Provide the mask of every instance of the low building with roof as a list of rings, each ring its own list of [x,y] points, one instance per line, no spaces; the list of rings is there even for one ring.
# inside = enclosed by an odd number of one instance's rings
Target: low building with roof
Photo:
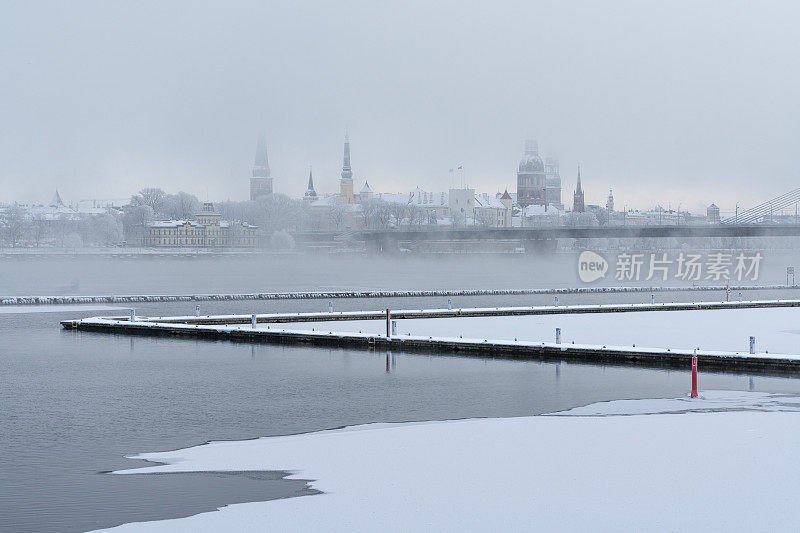
[[[215,211],[213,203],[207,201],[203,206],[202,211],[196,214],[194,220],[161,220],[152,222],[147,225],[147,231],[143,239],[143,246],[162,247],[209,247],[213,248],[228,247],[256,247],[258,243],[258,227],[244,222],[222,220],[221,214]]]

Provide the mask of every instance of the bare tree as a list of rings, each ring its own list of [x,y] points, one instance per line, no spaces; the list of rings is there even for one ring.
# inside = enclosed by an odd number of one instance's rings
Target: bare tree
[[[132,205],[125,208],[122,218],[123,225],[126,241],[133,243],[141,243],[146,231],[146,226],[155,219],[153,209],[147,205],[142,205],[134,206]]]
[[[331,229],[337,230],[341,229],[344,225],[345,219],[345,210],[341,205],[335,204],[330,207],[329,214],[329,222]]]
[[[361,203],[361,210],[359,214],[363,227],[367,229],[375,228],[378,216],[377,213],[380,207],[379,200],[375,199],[368,200]]]
[[[90,224],[90,240],[94,243],[107,246],[118,244],[123,238],[123,230],[122,226],[113,215],[108,214],[99,215],[92,218]]]
[[[28,228],[31,239],[35,244],[37,248],[43,239],[47,236],[49,227],[48,222],[43,215],[39,214],[32,217]]]
[[[259,197],[255,202],[261,207],[262,225],[265,232],[270,233],[277,231],[296,231],[299,225],[299,220],[300,208],[298,205],[299,200],[294,200],[283,194],[273,194]]]
[[[394,202],[387,205],[388,210],[390,215],[393,220],[395,226],[399,228],[402,224],[404,219],[408,216],[410,209],[407,204],[397,203]]]
[[[189,220],[193,218],[196,213],[200,210],[200,201],[193,195],[181,191],[174,195],[166,195],[162,201],[162,211],[169,219],[178,220]]]
[[[15,246],[21,242],[28,228],[29,223],[27,219],[27,213],[23,208],[15,204],[6,211],[5,221],[7,240],[12,246]]]
[[[429,219],[428,210],[422,207],[414,205],[410,205],[408,209],[408,217],[410,225],[419,227],[429,223]]]
[[[380,202],[376,211],[376,227],[380,229],[387,229],[391,227],[394,216],[391,209],[391,206],[385,202]]]
[[[144,188],[131,198],[131,205],[135,206],[144,205],[149,206],[156,216],[163,216],[163,205],[166,194],[161,188]]]

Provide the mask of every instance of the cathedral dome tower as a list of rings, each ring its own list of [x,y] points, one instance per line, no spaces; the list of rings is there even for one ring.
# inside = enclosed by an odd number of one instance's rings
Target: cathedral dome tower
[[[546,205],[546,181],[545,166],[538,152],[538,143],[534,140],[528,140],[525,144],[525,148],[523,156],[519,164],[517,176],[517,202],[521,207],[525,207],[529,205]]]

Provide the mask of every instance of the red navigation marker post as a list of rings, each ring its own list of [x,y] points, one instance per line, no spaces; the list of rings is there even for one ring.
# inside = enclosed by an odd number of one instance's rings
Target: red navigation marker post
[[[386,337],[390,339],[390,310],[388,307],[386,310]]]
[[[692,383],[691,398],[698,398],[698,383],[697,366],[697,362],[696,349],[692,359]]]

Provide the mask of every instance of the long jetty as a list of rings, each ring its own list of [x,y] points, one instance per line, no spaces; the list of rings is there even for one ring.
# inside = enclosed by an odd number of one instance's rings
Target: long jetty
[[[162,302],[211,301],[280,300],[341,299],[409,298],[422,297],[543,295],[580,294],[655,293],[680,292],[723,292],[727,290],[733,292],[775,290],[800,289],[798,285],[771,284],[773,285],[739,285],[651,286],[587,287],[555,288],[504,289],[415,290],[400,291],[396,290],[329,291],[233,293],[162,295],[41,296],[0,296],[0,305],[49,305],[72,304],[108,304]]]
[[[166,317],[99,317],[61,321],[63,328],[70,330],[136,335],[190,337],[276,344],[305,344],[331,347],[460,354],[472,356],[642,365],[683,368],[695,352],[702,366],[709,370],[769,372],[795,376],[800,372],[800,356],[779,354],[670,349],[628,346],[574,344],[493,339],[459,338],[424,336],[389,336],[363,333],[304,330],[289,330],[278,327],[257,327],[258,323],[276,323],[342,320],[366,320],[387,319],[386,311],[359,311],[336,313],[286,313],[276,314]],[[547,314],[740,309],[788,307],[800,307],[800,300],[766,300],[745,302],[720,302],[567,306],[546,306],[523,308],[497,308],[404,310],[389,312],[389,318],[442,318]]]
[[[544,315],[602,313],[654,312],[767,308],[800,307],[800,299],[788,299],[784,300],[769,300],[722,302],[671,302],[646,304],[612,304],[556,305],[513,307],[495,307],[440,309],[404,309],[391,311],[391,319],[410,319]],[[194,324],[198,325],[249,324],[254,318],[259,323],[321,322],[330,321],[377,320],[386,319],[386,310],[375,311],[308,312],[255,314],[239,315],[235,314],[227,315],[144,317],[136,317],[136,321],[169,324]],[[73,321],[65,321],[61,324],[71,324]],[[119,317],[124,321],[130,317]]]

